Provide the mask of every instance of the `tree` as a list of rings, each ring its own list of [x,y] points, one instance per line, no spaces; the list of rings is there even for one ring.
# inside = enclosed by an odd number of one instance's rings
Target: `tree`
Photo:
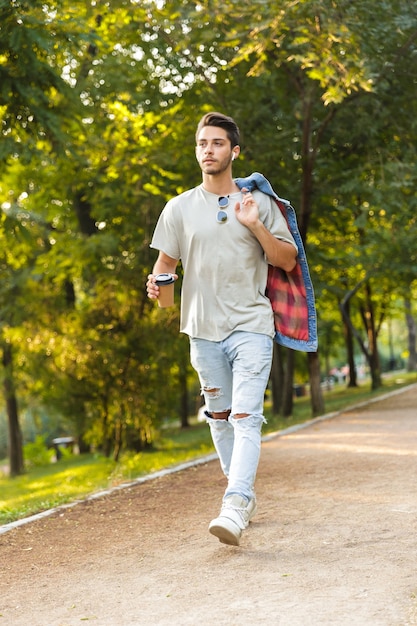
[[[405,302],[406,319],[408,331],[408,353],[409,353],[407,365],[407,370],[411,372],[417,370],[417,354],[416,350],[417,340],[417,325],[414,317],[412,311],[411,300],[406,297]]]
[[[0,257],[0,345],[2,353],[3,379],[3,386],[9,430],[9,443],[10,473],[12,477],[24,472],[23,448],[22,435],[19,420],[17,392],[18,385],[15,364],[17,345],[19,341],[19,327],[32,312],[27,310],[27,306],[30,301],[26,287],[28,279],[28,266],[34,263],[42,248],[43,244],[42,228],[30,214],[20,214],[17,207],[6,204],[0,221],[0,239],[2,243]]]
[[[276,10],[278,15],[274,21],[268,19],[255,27],[252,39],[241,51],[241,59],[251,53],[256,60],[252,72],[264,71],[269,67],[270,59],[288,74],[289,80],[299,95],[299,106],[293,109],[300,114],[300,159],[302,175],[301,216],[301,229],[306,234],[311,219],[314,194],[314,170],[321,169],[318,160],[319,149],[323,157],[323,140],[330,136],[336,113],[340,121],[340,111],[348,109],[357,101],[369,98],[371,92],[385,91],[386,79],[383,65],[376,67],[375,58],[379,64],[374,48],[385,46],[388,58],[392,54],[392,67],[401,68],[405,60],[412,52],[415,39],[414,17],[412,12],[405,10],[401,17],[402,27],[408,27],[408,34],[402,37],[401,54],[395,55],[394,50],[398,49],[396,35],[389,37],[387,29],[391,29],[391,20],[383,22],[379,31],[375,32],[370,19],[363,21],[364,16],[369,18],[370,4],[362,3],[357,12],[354,6],[337,7],[332,3],[315,3],[313,13],[310,2],[298,3],[293,9],[285,7],[278,13],[278,7],[271,6],[272,11]],[[293,21],[294,13],[305,18]],[[371,352],[377,360],[378,352],[376,348]],[[372,320],[372,311],[368,309],[369,315]],[[376,80],[380,72],[380,83]],[[372,302],[368,297],[368,306]],[[370,333],[375,339],[375,332]]]
[[[322,358],[327,367],[343,340],[343,322],[334,315],[339,303],[360,283],[350,301],[349,320],[365,342],[364,322],[371,313],[373,339],[391,304],[415,291],[415,120],[411,107],[415,96],[411,60],[416,41],[414,8],[403,0],[391,0],[381,4],[322,1],[280,2],[167,2],[116,0],[109,11],[107,2],[24,3],[16,1],[1,5],[0,60],[0,106],[3,120],[0,247],[2,256],[2,339],[13,347],[15,395],[23,407],[30,397],[62,415],[80,437],[117,457],[125,447],[149,446],[163,418],[175,416],[186,426],[189,395],[194,383],[185,355],[184,338],[177,336],[178,310],[162,314],[147,300],[144,285],[154,258],[148,242],[165,200],[197,182],[193,140],[196,120],[203,112],[214,108],[233,113],[242,129],[242,155],[234,166],[237,177],[258,169],[266,174],[279,194],[290,199],[297,208],[317,295]],[[293,379],[301,371],[296,354],[278,354],[276,383],[285,379],[285,394],[273,401],[286,415],[292,411]],[[310,364],[314,413],[323,412],[318,353]],[[355,348],[346,322],[346,350],[353,382]],[[14,282],[19,281],[19,300],[9,298]],[[161,395],[160,380],[170,381]]]

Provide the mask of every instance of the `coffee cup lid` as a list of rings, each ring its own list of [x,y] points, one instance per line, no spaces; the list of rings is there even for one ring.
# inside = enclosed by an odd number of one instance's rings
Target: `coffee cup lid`
[[[169,273],[162,273],[155,276],[155,280],[157,285],[160,286],[168,285],[174,282],[175,282],[175,278],[173,274]]]

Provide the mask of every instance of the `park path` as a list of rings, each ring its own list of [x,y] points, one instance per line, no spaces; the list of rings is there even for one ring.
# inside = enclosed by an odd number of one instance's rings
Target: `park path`
[[[207,532],[208,521],[217,514],[224,483],[217,461],[211,461],[68,508],[0,535],[0,626],[75,626],[84,623],[112,626],[417,626],[417,384],[406,390],[282,436],[268,437],[263,446],[257,484],[258,514],[244,534],[239,548],[224,546]]]

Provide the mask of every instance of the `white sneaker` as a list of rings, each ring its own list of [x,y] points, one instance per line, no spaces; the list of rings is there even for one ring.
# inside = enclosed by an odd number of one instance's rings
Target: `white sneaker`
[[[255,495],[249,502],[247,505],[248,517],[248,524],[256,514],[257,512],[257,503]]]
[[[252,498],[249,502],[244,498],[238,495],[232,495],[224,500],[219,516],[211,521],[209,525],[209,532],[218,538],[223,543],[238,546],[239,544],[242,531],[247,528],[251,519],[257,512],[256,498]]]

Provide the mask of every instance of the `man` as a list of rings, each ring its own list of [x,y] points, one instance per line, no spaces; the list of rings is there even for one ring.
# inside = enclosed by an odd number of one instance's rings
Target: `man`
[[[219,517],[210,522],[209,531],[225,544],[239,545],[242,532],[256,512],[254,485],[260,454],[264,396],[271,369],[274,331],[273,315],[270,302],[265,295],[268,263],[290,272],[296,264],[297,249],[286,223],[271,197],[257,190],[240,189],[232,177],[232,161],[240,155],[239,130],[233,119],[220,113],[212,112],[203,116],[198,125],[196,135],[196,157],[202,172],[202,184],[170,200],[165,207],[157,223],[151,246],[159,250],[159,255],[147,283],[148,297],[158,299],[159,289],[155,283],[155,275],[162,273],[175,273],[179,259],[184,267],[181,304],[181,331],[189,335],[191,362],[198,374],[207,409],[206,414],[212,437],[227,483]]]

